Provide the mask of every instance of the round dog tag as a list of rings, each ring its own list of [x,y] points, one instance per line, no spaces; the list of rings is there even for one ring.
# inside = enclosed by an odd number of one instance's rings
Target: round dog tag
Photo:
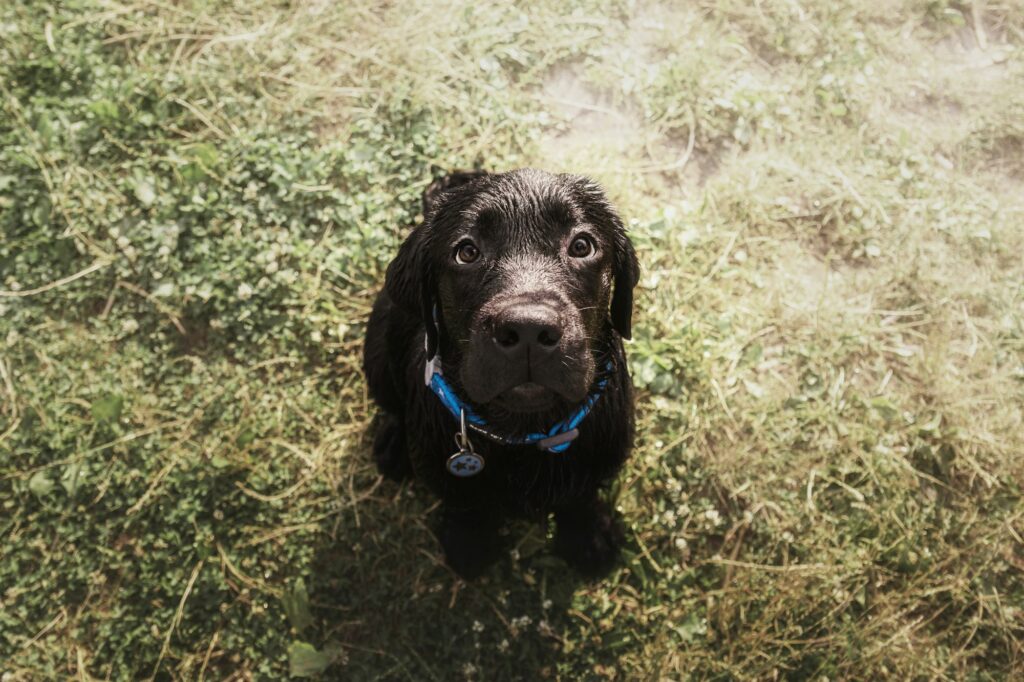
[[[471,477],[481,472],[484,467],[484,458],[469,450],[463,449],[450,456],[447,462],[447,468],[450,473],[457,477]]]

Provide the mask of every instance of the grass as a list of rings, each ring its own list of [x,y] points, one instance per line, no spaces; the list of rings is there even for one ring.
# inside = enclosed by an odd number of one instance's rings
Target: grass
[[[1007,679],[1024,676],[1024,412],[1024,6],[1018,0],[858,2],[537,2],[522,10],[454,0],[406,7],[375,3],[14,1],[0,7],[0,669],[1,679],[278,679],[290,674],[352,679]],[[531,166],[588,173],[602,181],[631,224],[644,269],[631,352],[640,427],[636,453],[613,491],[631,535],[621,568],[603,582],[582,583],[545,548],[545,530],[517,524],[509,529],[510,556],[479,582],[463,584],[444,567],[434,536],[435,502],[419,485],[382,482],[369,461],[367,430],[373,411],[358,367],[368,307],[434,168]]]

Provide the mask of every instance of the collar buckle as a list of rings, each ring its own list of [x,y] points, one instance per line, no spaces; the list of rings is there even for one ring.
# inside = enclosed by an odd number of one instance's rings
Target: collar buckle
[[[429,387],[431,384],[432,378],[435,374],[442,376],[442,368],[440,360],[440,353],[436,352],[433,356],[428,358],[425,363],[425,372],[424,377],[425,385]],[[429,352],[429,345],[426,336],[424,338],[424,346],[425,354]]]

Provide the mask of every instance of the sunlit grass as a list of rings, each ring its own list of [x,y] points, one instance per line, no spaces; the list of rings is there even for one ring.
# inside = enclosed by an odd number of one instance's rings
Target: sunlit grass
[[[1006,2],[532,3],[526,9],[467,3],[229,3],[8,3],[0,14],[0,674],[9,679],[278,679],[293,671],[349,679],[1010,679],[1024,674],[1021,487],[1024,444],[1024,59],[1024,4]],[[419,194],[435,170],[477,165],[496,170],[533,165],[598,177],[629,221],[643,266],[630,364],[639,390],[637,451],[613,491],[631,535],[621,568],[603,582],[582,583],[545,548],[545,529],[512,524],[508,557],[477,583],[464,584],[445,568],[432,532],[437,504],[419,485],[384,483],[370,464],[367,435],[373,412],[359,368],[362,331],[385,266],[419,209]]]

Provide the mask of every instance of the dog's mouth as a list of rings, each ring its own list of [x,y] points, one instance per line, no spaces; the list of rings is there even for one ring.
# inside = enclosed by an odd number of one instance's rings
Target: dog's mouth
[[[529,373],[525,367],[510,372],[506,367],[474,363],[472,356],[459,372],[461,383],[470,401],[488,411],[500,414],[525,416],[529,414],[548,415],[564,411],[585,398],[593,375],[593,370],[585,366],[581,369],[574,368],[568,358],[554,366],[550,363]]]
[[[559,395],[551,388],[531,381],[527,381],[507,389],[496,396],[495,400],[501,407],[510,412],[521,413],[529,413],[549,410],[555,406]]]

